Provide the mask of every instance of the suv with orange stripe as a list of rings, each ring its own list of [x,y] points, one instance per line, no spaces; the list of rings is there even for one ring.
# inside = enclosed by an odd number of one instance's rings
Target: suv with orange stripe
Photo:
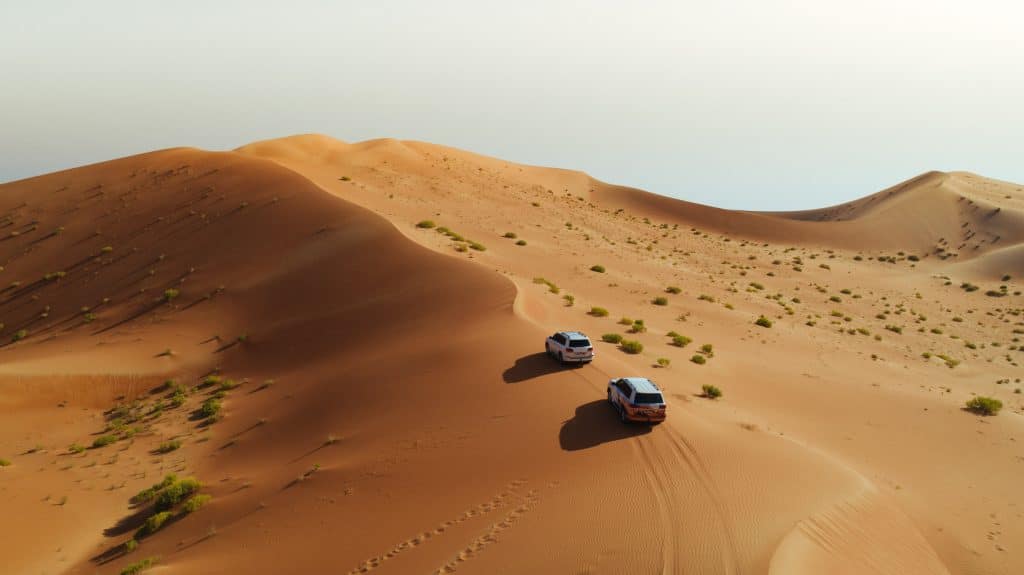
[[[636,422],[660,423],[666,419],[666,406],[662,392],[655,383],[645,378],[635,377],[629,377],[610,380],[607,387],[607,397],[609,402],[618,412],[620,418],[624,423]]]

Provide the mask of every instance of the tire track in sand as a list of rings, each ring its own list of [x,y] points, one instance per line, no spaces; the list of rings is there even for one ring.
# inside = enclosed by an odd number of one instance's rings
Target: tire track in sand
[[[681,504],[674,495],[677,491],[672,484],[670,477],[666,476],[666,469],[664,463],[655,464],[653,455],[650,451],[646,441],[639,440],[632,443],[636,452],[643,463],[642,468],[646,479],[654,495],[663,535],[662,550],[662,575],[674,575],[676,571],[675,563],[677,557],[681,555],[679,544],[680,539],[673,524],[673,510],[682,508]]]
[[[724,573],[733,574],[740,574],[736,537],[724,503],[724,499],[718,489],[709,471],[706,463],[692,444],[676,429],[666,426],[665,433],[660,434],[666,438],[678,461],[682,462],[693,472],[693,476],[711,503],[713,511],[716,517],[720,537],[723,543],[724,551],[721,557]]]

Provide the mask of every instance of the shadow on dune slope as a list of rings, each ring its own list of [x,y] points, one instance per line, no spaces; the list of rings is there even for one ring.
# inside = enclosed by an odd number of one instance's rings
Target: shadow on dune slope
[[[562,449],[568,451],[574,451],[586,449],[610,442],[650,433],[653,427],[645,425],[629,425],[621,423],[618,419],[615,412],[605,400],[595,400],[582,405],[576,408],[574,417],[563,423],[559,435],[559,441]]]

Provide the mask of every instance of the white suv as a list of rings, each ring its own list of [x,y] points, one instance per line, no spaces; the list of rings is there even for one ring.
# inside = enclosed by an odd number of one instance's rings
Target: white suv
[[[591,362],[596,354],[594,348],[588,337],[581,332],[567,331],[565,332],[557,332],[547,338],[545,343],[546,353],[564,363],[568,362],[587,363]]]
[[[662,392],[655,383],[645,378],[632,377],[609,380],[607,391],[607,397],[610,404],[618,411],[620,418],[623,422],[637,422],[660,423],[666,419],[666,406]]]

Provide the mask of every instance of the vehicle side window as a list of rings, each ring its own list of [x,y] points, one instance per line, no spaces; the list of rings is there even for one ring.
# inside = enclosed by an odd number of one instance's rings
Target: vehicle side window
[[[632,391],[628,384],[624,380],[620,380],[615,384],[621,392],[628,398],[631,396]]]
[[[554,339],[558,344],[564,345],[565,343],[565,337],[561,334],[555,334]]]

